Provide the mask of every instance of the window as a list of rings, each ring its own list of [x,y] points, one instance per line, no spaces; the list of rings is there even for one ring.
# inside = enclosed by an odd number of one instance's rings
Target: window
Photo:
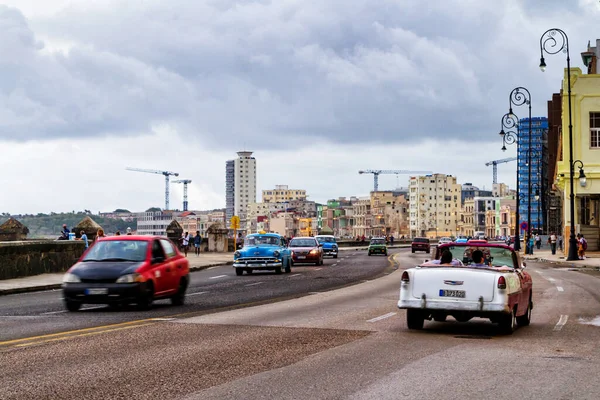
[[[600,148],[600,112],[590,112],[590,148]]]
[[[172,257],[176,255],[176,253],[171,243],[167,240],[161,239],[160,241],[163,248],[167,256],[168,257]]]

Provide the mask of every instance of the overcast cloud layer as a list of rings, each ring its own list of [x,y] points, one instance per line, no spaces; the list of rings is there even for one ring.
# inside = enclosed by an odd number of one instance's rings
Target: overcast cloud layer
[[[372,187],[372,176],[358,177],[358,168],[430,170],[457,175],[460,181],[491,187],[491,170],[482,163],[515,154],[499,152],[499,119],[508,109],[508,93],[516,86],[526,86],[532,94],[534,115],[546,116],[546,102],[559,88],[565,61],[563,55],[547,57],[548,69],[543,75],[539,70],[539,37],[547,28],[560,27],[570,35],[572,66],[581,66],[579,54],[596,35],[594,31],[600,12],[597,0],[563,1],[489,1],[352,0],[202,1],[112,0],[10,0],[0,7],[0,144],[4,151],[0,163],[0,211],[15,213],[92,209],[105,211],[119,207],[139,210],[164,204],[162,177],[123,171],[126,166],[173,170],[194,181],[190,189],[190,208],[224,207],[224,162],[244,147],[254,151],[258,160],[259,190],[282,184],[307,189],[313,200],[322,201],[339,196],[366,195]],[[499,166],[500,179],[514,186],[515,163]],[[381,177],[382,189],[406,184],[406,177]],[[172,205],[180,203],[181,187],[173,187]]]

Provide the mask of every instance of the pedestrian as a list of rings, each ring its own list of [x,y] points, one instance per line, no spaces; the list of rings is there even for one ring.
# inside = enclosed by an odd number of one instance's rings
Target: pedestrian
[[[558,238],[559,249],[562,251],[563,251],[563,239],[562,235],[559,235]]]
[[[132,231],[131,227],[128,227],[126,230],[126,235],[132,235]]]
[[[585,252],[587,249],[587,242],[583,235],[579,233],[577,236],[578,240],[578,255],[580,260],[584,260],[585,258]]]
[[[61,232],[61,236],[57,239],[60,240],[68,240],[69,238],[69,236],[70,230],[68,229],[66,224],[63,224]]]
[[[549,237],[550,246],[551,246],[552,255],[555,255],[556,253],[557,237],[555,233],[553,231]]]
[[[185,256],[187,257],[188,250],[189,248],[190,236],[188,232],[185,232],[182,242],[182,246]]]
[[[538,233],[537,235],[536,233],[535,237],[535,241],[537,249],[540,249],[541,247],[541,238]]]
[[[194,237],[194,247],[195,253],[198,257],[200,254],[200,249],[202,238],[199,231],[196,231],[196,235]]]
[[[88,239],[86,234],[84,230],[81,230],[80,235],[80,240],[84,241],[86,251],[88,249],[89,245]]]
[[[101,229],[98,229],[96,238],[95,240],[97,241],[101,239],[106,237],[105,234],[104,230],[100,228]]]
[[[391,246],[395,245],[394,244],[394,237],[395,236],[391,235],[390,240]]]
[[[120,230],[117,230],[115,235],[118,236],[120,236],[121,235]]]
[[[535,237],[531,236],[528,238],[528,242],[529,252],[528,254],[533,255],[534,243],[534,238]]]

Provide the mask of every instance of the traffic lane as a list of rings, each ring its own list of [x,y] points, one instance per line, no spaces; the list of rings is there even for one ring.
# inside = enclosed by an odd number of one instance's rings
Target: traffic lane
[[[385,257],[379,258],[367,257],[365,252],[355,252],[345,257],[326,261],[325,265],[320,267],[302,266],[295,266],[292,273],[279,275],[269,272],[261,272],[238,277],[231,266],[217,267],[192,273],[185,306],[171,307],[169,300],[158,300],[151,311],[137,311],[134,306],[112,309],[103,305],[85,305],[80,312],[71,313],[65,311],[60,291],[42,292],[3,296],[0,305],[0,341],[60,332],[70,330],[156,317],[166,317],[171,315],[200,313],[227,307],[242,307],[257,303],[304,295],[314,292],[327,290],[377,276],[390,265]]]

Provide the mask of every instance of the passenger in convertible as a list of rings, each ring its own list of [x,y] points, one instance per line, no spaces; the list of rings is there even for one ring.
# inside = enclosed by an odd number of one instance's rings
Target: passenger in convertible
[[[472,257],[473,263],[470,264],[470,266],[477,267],[487,267],[489,266],[484,263],[484,255],[482,251],[480,250],[476,250],[472,252]]]

